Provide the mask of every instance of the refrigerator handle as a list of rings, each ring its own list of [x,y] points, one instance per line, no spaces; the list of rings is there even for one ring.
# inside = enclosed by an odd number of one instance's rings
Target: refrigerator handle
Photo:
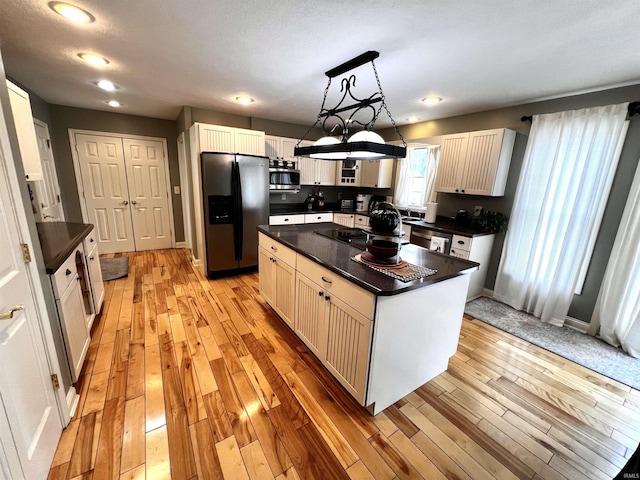
[[[235,258],[238,262],[242,259],[243,249],[243,219],[242,196],[240,176],[240,168],[238,163],[235,160],[232,164],[232,175],[234,202],[234,242]]]

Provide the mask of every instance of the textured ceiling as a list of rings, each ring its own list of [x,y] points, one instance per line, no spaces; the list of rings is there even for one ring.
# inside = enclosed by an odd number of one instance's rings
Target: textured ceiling
[[[53,13],[45,0],[0,0],[0,46],[7,74],[49,103],[101,110],[112,110],[103,101],[114,97],[124,104],[119,112],[174,120],[184,105],[229,113],[310,125],[317,115],[326,83],[325,71],[367,50],[378,50],[381,55],[376,64],[390,111],[400,125],[411,115],[427,120],[631,84],[640,83],[640,2],[636,0],[508,0],[424,0],[349,2],[329,0],[314,1],[216,0],[112,0],[106,1],[68,0],[94,14],[96,23],[78,26]],[[367,97],[375,85],[370,65],[357,68],[357,93]],[[112,61],[108,66],[96,70],[78,59],[77,52],[95,51]],[[119,85],[117,93],[107,94],[93,84],[104,77]],[[435,107],[427,108],[419,100],[434,93],[445,100]],[[257,99],[251,106],[241,106],[233,99],[242,93]],[[378,125],[389,125],[386,117]]]

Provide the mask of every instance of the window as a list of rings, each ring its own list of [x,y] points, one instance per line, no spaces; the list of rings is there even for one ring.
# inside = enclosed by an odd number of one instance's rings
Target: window
[[[440,153],[440,146],[436,145],[424,145],[426,146],[409,147],[407,150],[407,157],[400,160],[399,172],[397,178],[395,194],[395,201],[397,206],[414,209],[424,209],[426,205],[429,201],[435,201],[435,181]]]

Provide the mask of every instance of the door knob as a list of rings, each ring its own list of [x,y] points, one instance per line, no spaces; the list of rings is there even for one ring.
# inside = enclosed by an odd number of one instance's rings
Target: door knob
[[[132,201],[131,202],[132,205],[136,205],[138,203],[134,200]]]
[[[128,205],[129,202],[125,200],[120,203],[125,206]]]
[[[13,314],[17,311],[20,311],[24,309],[24,305],[19,305],[14,307],[10,310],[5,312],[0,313],[0,320],[9,320],[13,318]]]

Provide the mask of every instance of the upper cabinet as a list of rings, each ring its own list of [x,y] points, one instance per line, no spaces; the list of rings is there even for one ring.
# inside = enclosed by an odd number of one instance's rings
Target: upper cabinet
[[[298,157],[298,167],[301,173],[301,185],[318,185],[331,186],[336,185],[336,161],[318,159],[303,157]]]
[[[494,129],[443,136],[441,143],[441,153],[436,183],[436,191],[440,192],[492,196],[503,196],[514,145],[516,132],[508,129]]]
[[[43,175],[42,166],[40,160],[29,96],[26,92],[7,80],[8,90],[12,113],[17,133],[18,141],[26,178],[27,180],[32,181],[43,180]]]
[[[289,161],[294,161],[298,159],[294,155],[294,149],[299,140],[296,139],[267,135],[265,137],[265,155],[272,159],[277,159]]]
[[[391,188],[394,160],[392,159],[384,159],[382,160],[363,160],[359,161],[360,167],[360,177],[359,186],[363,187],[380,188]]]
[[[230,153],[265,156],[265,136],[264,132],[223,126],[197,123],[198,141],[197,147],[199,153],[205,151]]]

